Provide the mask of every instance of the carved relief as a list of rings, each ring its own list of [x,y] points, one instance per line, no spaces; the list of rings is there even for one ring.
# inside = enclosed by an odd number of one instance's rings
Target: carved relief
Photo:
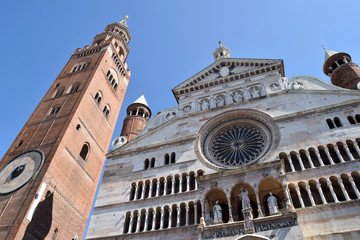
[[[276,83],[272,83],[270,86],[270,89],[273,91],[279,90],[280,89],[280,85]]]
[[[253,86],[252,86],[248,88],[248,92],[250,97],[253,98],[257,98],[263,95],[262,94],[261,86],[257,85]]]
[[[225,98],[224,96],[220,94],[221,95],[217,95],[215,98],[215,103],[217,107],[219,107],[225,105]]]
[[[199,103],[200,103],[200,110],[206,110],[210,108],[210,104],[208,99],[201,99]]]
[[[170,111],[172,112],[168,112],[165,116],[164,119],[168,121],[169,120],[175,117],[176,117],[177,114],[176,111]]]
[[[237,102],[244,101],[244,94],[243,90],[236,90],[232,92],[231,95],[232,98],[234,103]]]
[[[186,105],[183,109],[184,113],[189,113],[191,109],[191,106],[190,105]]]

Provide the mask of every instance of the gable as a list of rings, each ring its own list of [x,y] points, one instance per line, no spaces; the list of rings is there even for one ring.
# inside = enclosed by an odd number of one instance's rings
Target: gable
[[[284,77],[284,69],[282,60],[274,59],[243,59],[227,58],[225,59],[221,59],[212,64],[193,76],[177,86],[172,90],[178,103],[181,95],[196,91],[202,90],[213,86],[227,83],[233,81],[254,76],[260,74],[276,70]]]

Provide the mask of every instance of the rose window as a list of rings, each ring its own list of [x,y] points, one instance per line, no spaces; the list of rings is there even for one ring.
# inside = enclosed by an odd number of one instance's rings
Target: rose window
[[[221,131],[215,135],[212,141],[211,146],[211,152],[214,158],[221,163],[227,165],[242,165],[250,162],[257,158],[264,150],[266,138],[265,134],[259,129],[254,126],[238,126],[230,128]]]
[[[214,169],[232,169],[241,168],[255,163],[262,159],[265,161],[271,156],[279,144],[280,138],[280,132],[277,126],[269,115],[255,110],[245,109],[240,109],[223,113],[214,117],[204,124],[199,131],[195,143],[195,151],[199,160]]]

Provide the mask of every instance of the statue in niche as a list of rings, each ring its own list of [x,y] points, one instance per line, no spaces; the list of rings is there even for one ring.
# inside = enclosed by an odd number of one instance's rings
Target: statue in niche
[[[233,102],[239,102],[244,100],[244,98],[242,94],[242,93],[239,92],[241,91],[234,91],[232,96],[233,98]]]
[[[240,201],[241,199],[242,205],[242,209],[251,209],[251,205],[250,200],[248,195],[248,191],[246,188],[244,191],[242,187],[240,190],[239,197]]]
[[[270,214],[271,215],[279,213],[278,202],[277,204],[277,199],[274,197],[272,192],[269,193],[270,195],[267,200],[269,210]]]
[[[249,90],[251,98],[256,98],[261,96],[261,92],[259,87],[255,86],[256,87],[251,87]]]
[[[202,100],[201,100],[200,104],[201,106],[201,110],[205,110],[209,109],[210,105],[208,101],[204,99]]]
[[[183,110],[186,114],[187,113],[190,112],[191,108],[192,107],[188,105],[184,107]]]
[[[225,100],[223,96],[219,95],[220,96],[217,96],[215,100],[216,102],[216,106],[219,107],[225,105]]]
[[[294,81],[294,82],[290,84],[291,89],[298,90],[299,89],[303,89],[304,88],[304,84],[303,83],[298,81]]]
[[[221,207],[218,203],[218,202],[217,200],[213,208],[214,219],[214,223],[220,223],[224,222],[222,220],[222,211]]]

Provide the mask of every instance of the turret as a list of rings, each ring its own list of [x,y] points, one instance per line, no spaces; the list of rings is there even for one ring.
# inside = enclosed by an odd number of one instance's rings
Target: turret
[[[148,120],[151,116],[151,111],[145,99],[144,95],[140,97],[134,102],[128,106],[127,111],[127,115],[124,120],[123,123],[122,131],[121,132],[121,136],[126,137],[127,141],[128,142],[135,138],[144,128],[148,122]]]
[[[214,60],[216,61],[223,58],[230,58],[231,56],[230,50],[227,47],[223,46],[222,45],[220,40],[219,43],[219,47],[215,49],[214,54],[213,52]]]
[[[323,68],[323,72],[330,77],[332,84],[343,88],[356,90],[360,88],[359,84],[360,80],[360,69],[357,64],[353,63],[350,55],[344,52],[336,52],[328,50],[325,50],[325,60]]]

